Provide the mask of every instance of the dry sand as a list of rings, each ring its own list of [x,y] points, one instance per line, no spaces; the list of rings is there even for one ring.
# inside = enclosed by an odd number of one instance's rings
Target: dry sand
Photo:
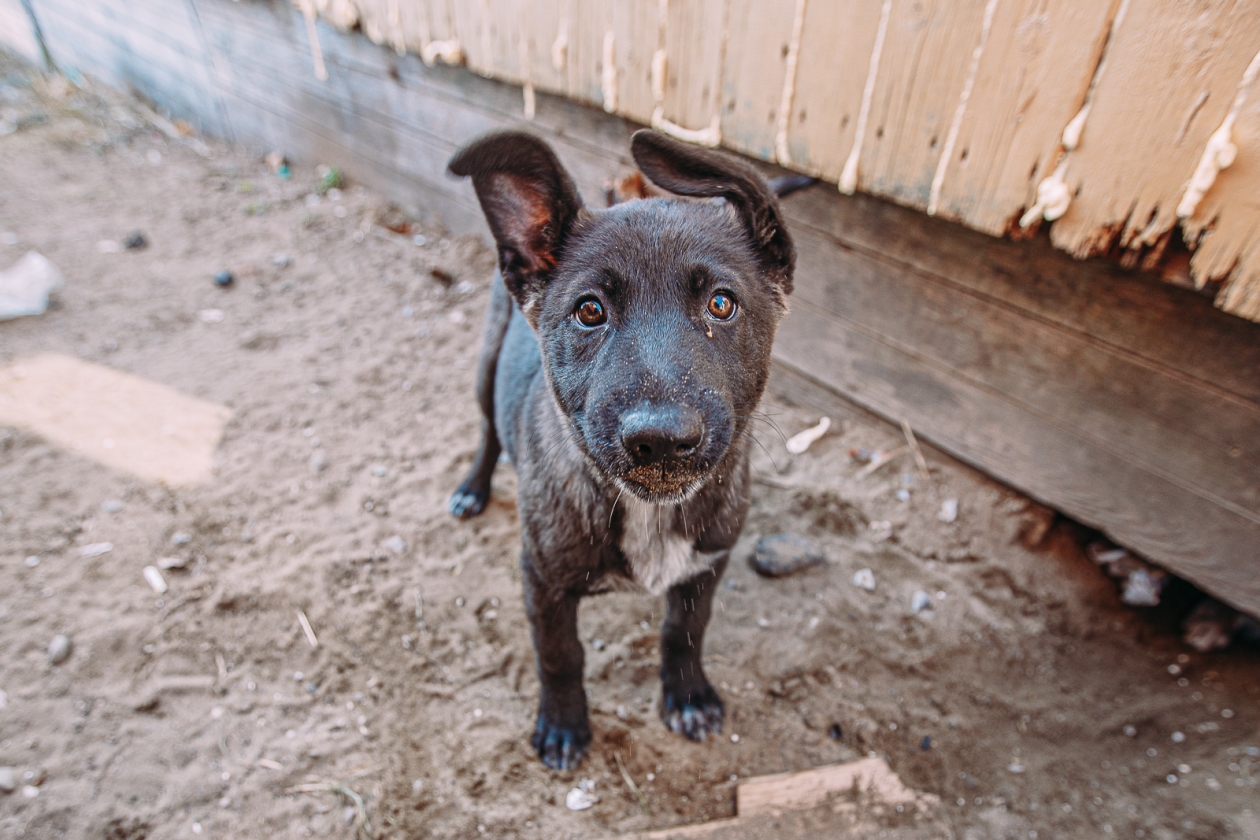
[[[473,455],[478,425],[471,384],[493,256],[478,242],[423,229],[426,245],[362,230],[383,211],[378,197],[356,186],[307,204],[318,177],[308,161],[283,181],[246,152],[216,147],[211,159],[138,123],[123,102],[25,79],[6,64],[1,104],[23,119],[0,143],[1,267],[35,247],[62,269],[68,284],[49,314],[0,323],[0,367],[53,352],[123,372],[231,411],[207,482],[175,488],[108,467],[18,426],[0,429],[0,765],[15,768],[19,790],[0,795],[0,837],[354,837],[359,816],[328,784],[357,792],[376,837],[589,838],[732,817],[737,779],[881,754],[910,788],[940,803],[902,811],[848,800],[712,836],[995,837],[1260,837],[1260,659],[1254,649],[1195,655],[1179,642],[1173,607],[1143,613],[1121,606],[1114,586],[1082,555],[1077,529],[1060,523],[1038,541],[1049,512],[929,447],[927,478],[905,457],[863,480],[847,449],[900,446],[901,430],[777,375],[764,412],[789,437],[830,413],[833,429],[802,456],[789,455],[770,421],[761,432],[752,522],[720,592],[706,649],[706,668],[728,703],[727,730],[718,741],[696,746],[666,731],[656,716],[659,599],[622,593],[585,601],[581,616],[595,744],[579,773],[555,774],[528,747],[538,689],[520,596],[513,473],[502,467],[488,512],[468,524],[450,519],[444,502]],[[758,579],[745,562],[757,533],[802,533],[825,547],[829,564],[781,581]],[[579,779],[592,779],[598,805],[569,812],[563,799]],[[146,584],[141,567],[177,557],[161,596]],[[100,252],[138,228],[152,244],[142,251]],[[69,659],[51,666],[45,652],[57,633],[73,640]],[[620,779],[616,755],[645,794],[646,812]],[[109,413],[108,395],[90,390],[79,411]],[[957,522],[937,520],[943,500],[960,499]],[[873,570],[873,592],[852,584],[861,568]],[[934,606],[916,615],[909,606],[920,589]],[[302,610],[319,641],[313,648],[297,619]],[[109,542],[113,550],[85,558],[82,546]],[[227,290],[211,282],[225,268],[237,278]]]

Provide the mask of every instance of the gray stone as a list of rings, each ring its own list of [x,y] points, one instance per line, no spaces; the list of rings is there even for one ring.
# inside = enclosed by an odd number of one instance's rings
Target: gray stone
[[[17,772],[15,768],[10,766],[0,767],[0,793],[11,793],[16,790],[18,785]]]
[[[755,572],[763,576],[770,577],[784,577],[826,562],[826,557],[813,543],[801,537],[791,534],[776,534],[760,538],[750,563]]]
[[[71,654],[73,646],[71,641],[67,636],[59,634],[53,638],[49,645],[47,653],[49,663],[53,665],[58,665],[66,661]]]

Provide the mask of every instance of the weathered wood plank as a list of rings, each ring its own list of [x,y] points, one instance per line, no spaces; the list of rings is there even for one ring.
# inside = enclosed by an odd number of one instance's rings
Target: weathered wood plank
[[[791,223],[829,235],[839,246],[885,256],[1022,310],[1031,316],[1055,323],[1249,401],[1260,402],[1260,342],[1255,325],[1237,318],[1224,317],[1203,297],[1101,261],[1069,262],[1042,241],[1014,243],[995,239],[864,196],[838,197],[821,187],[796,195],[785,207]],[[1175,324],[1153,340],[1149,323]]]
[[[935,369],[939,376],[995,392],[1047,424],[1072,429],[1076,436],[1254,520],[1260,526],[1260,404],[1206,388],[1202,383],[1172,374],[1161,366],[1096,342],[1072,329],[1027,317],[1026,312],[882,257],[844,250],[805,229],[797,234],[800,277],[794,299],[845,324],[861,312],[860,328]],[[949,403],[933,406],[933,411],[949,412]]]

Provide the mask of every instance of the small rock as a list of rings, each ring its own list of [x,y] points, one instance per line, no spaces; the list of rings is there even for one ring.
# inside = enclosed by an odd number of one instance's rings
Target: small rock
[[[447,317],[450,322],[456,324],[463,324],[466,320],[466,316],[462,310],[456,309],[448,313]]]
[[[402,554],[406,549],[406,545],[403,539],[399,536],[395,535],[390,537],[384,541],[383,546],[389,550],[396,554]]]
[[[377,477],[382,477],[386,476],[388,471],[386,467],[378,464],[373,467],[372,470],[373,475]]]
[[[113,547],[112,543],[106,542],[101,543],[89,544],[80,548],[80,555],[85,558],[97,557],[112,551]]]
[[[799,536],[791,534],[776,534],[760,538],[749,564],[754,571],[765,577],[784,577],[826,562],[826,557],[813,543]]]
[[[128,250],[141,250],[147,247],[149,243],[142,232],[137,230],[129,234],[123,241],[123,247]]]
[[[876,587],[876,583],[873,571],[869,568],[864,568],[855,573],[853,580],[853,584],[858,587],[868,591],[873,591]]]
[[[589,780],[582,780],[576,788],[570,790],[565,797],[565,805],[569,810],[578,811],[588,809],[598,802],[599,798],[593,794],[593,783]]]
[[[1127,556],[1127,550],[1104,541],[1098,541],[1088,545],[1086,551],[1091,560],[1100,565],[1113,563],[1121,560]]]
[[[932,602],[929,595],[924,591],[920,590],[913,593],[911,601],[911,609],[913,613],[919,613],[932,607]]]
[[[49,663],[53,665],[58,665],[66,661],[71,654],[73,646],[71,641],[67,636],[59,634],[54,637],[50,643],[48,648],[47,655]]]
[[[0,767],[0,793],[10,793],[17,789],[17,772],[15,768],[10,766]]]
[[[120,244],[112,240],[100,240],[97,244],[97,248],[98,252],[104,254],[121,252],[123,249]]]
[[[143,568],[142,573],[145,580],[156,594],[162,595],[168,591],[168,586],[157,567],[150,565]]]
[[[122,500],[114,499],[103,501],[100,506],[102,510],[107,513],[115,513],[124,509],[125,504]]]
[[[6,708],[8,704],[8,696],[6,692],[0,689],[0,709]]]
[[[1131,606],[1157,606],[1160,602],[1160,596],[1165,580],[1164,573],[1157,570],[1138,569],[1134,571],[1127,577],[1122,594],[1122,601]]]
[[[1008,771],[1014,774],[1020,774],[1024,773],[1026,768],[1021,764],[1013,763],[1007,766]]]
[[[157,568],[161,570],[182,569],[186,567],[187,563],[186,558],[180,557],[169,556],[159,558],[156,562]]]
[[[215,308],[199,310],[197,314],[198,319],[203,323],[208,324],[215,324],[224,321],[224,314],[223,310]]]
[[[615,714],[619,719],[624,721],[628,719],[628,711],[624,705],[618,705],[615,710]]]
[[[312,474],[316,474],[324,470],[328,465],[327,453],[322,449],[315,449],[312,453],[308,461],[309,468]]]
[[[843,739],[843,732],[841,726],[837,723],[831,725],[828,730],[828,736],[831,740],[840,741]]]
[[[234,275],[229,271],[225,270],[216,273],[213,279],[214,284],[219,287],[227,287],[233,284],[234,280]]]
[[[24,785],[21,790],[21,794],[23,798],[32,799],[37,798],[40,793],[40,789],[33,785]]]
[[[597,638],[592,640],[592,647],[597,651],[602,651],[606,647],[605,642],[601,639]]]
[[[413,243],[417,246],[424,246],[427,240],[423,235],[417,234],[412,237]]]
[[[411,787],[413,794],[418,794],[424,789],[424,780],[420,778],[412,780]]]
[[[33,568],[39,565],[41,559],[37,556],[27,556],[24,561],[25,565],[29,568]]]
[[[1200,652],[1226,649],[1231,641],[1237,625],[1237,611],[1212,598],[1205,598],[1183,620],[1182,625],[1184,632],[1183,640],[1191,647]]]
[[[455,283],[455,278],[452,274],[445,270],[440,268],[432,268],[429,275],[442,286],[447,289]]]
[[[941,507],[937,515],[938,520],[945,523],[952,523],[956,521],[958,515],[959,499],[948,499],[942,502]]]
[[[178,531],[171,536],[171,543],[175,545],[185,545],[191,542],[192,538],[192,535],[186,532]]]
[[[272,255],[271,260],[274,267],[283,268],[291,264],[291,259],[287,253],[279,252]]]
[[[910,500],[910,494],[908,490],[904,488],[902,488],[895,491],[895,496],[899,501],[906,502]]]

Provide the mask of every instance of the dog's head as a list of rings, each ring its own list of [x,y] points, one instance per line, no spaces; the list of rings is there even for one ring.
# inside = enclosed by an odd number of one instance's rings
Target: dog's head
[[[503,281],[537,334],[551,388],[591,464],[619,485],[646,501],[674,504],[704,485],[745,431],[768,377],[771,344],[791,289],[795,252],[772,191],[761,174],[742,161],[646,130],[634,134],[631,151],[640,169],[659,186],[684,198],[644,199],[597,211],[585,208],[570,177],[545,142],[524,133],[501,133],[482,138],[458,153],[449,166],[453,174],[470,176],[496,242]]]

